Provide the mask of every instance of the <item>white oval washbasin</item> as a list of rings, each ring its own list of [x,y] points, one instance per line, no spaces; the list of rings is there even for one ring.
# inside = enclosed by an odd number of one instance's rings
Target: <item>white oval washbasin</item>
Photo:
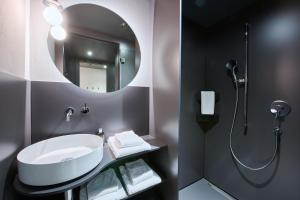
[[[61,136],[41,141],[25,148],[17,155],[18,167],[18,176],[20,181],[25,184],[35,186],[43,186],[52,185],[65,182],[81,176],[95,168],[101,161],[103,156],[103,139],[97,135],[85,134],[75,134],[73,135]]]

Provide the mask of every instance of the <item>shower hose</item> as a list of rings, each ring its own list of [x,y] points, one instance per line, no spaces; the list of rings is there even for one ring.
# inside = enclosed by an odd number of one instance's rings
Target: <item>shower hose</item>
[[[230,140],[230,150],[233,157],[237,162],[239,164],[247,169],[254,171],[258,171],[264,169],[270,165],[274,160],[277,154],[278,148],[278,144],[279,134],[277,134],[274,128],[275,141],[275,145],[274,152],[270,160],[263,165],[259,167],[251,167],[243,163],[236,155],[232,146],[232,136],[235,125],[236,117],[238,109],[239,95],[239,90],[238,83],[239,82],[235,81],[236,94],[235,101],[235,106],[233,118],[230,131],[230,136],[229,134]],[[245,100],[247,97],[247,92],[245,92]],[[247,90],[247,88],[244,89]],[[246,128],[245,126],[244,128]]]

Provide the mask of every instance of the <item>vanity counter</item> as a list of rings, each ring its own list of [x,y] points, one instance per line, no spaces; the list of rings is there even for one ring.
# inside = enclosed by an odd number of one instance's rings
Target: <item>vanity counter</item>
[[[113,154],[106,143],[104,146],[103,151],[103,158],[99,165],[92,170],[86,174],[80,177],[70,181],[63,183],[55,185],[47,186],[32,186],[26,185],[20,182],[16,174],[13,184],[16,191],[25,196],[38,197],[53,195],[66,192],[66,191],[71,190],[87,183],[104,170],[114,165],[115,164],[125,162],[129,159],[134,159],[149,153],[154,152],[167,147],[167,146],[157,139],[146,139],[147,143],[151,144],[152,149],[148,151],[145,151],[134,154],[120,158],[115,158]]]

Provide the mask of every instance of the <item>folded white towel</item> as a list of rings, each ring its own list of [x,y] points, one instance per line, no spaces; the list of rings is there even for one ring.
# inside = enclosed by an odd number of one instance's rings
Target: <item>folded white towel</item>
[[[161,178],[154,172],[152,177],[136,185],[132,185],[127,174],[127,172],[124,166],[120,166],[119,168],[122,175],[123,181],[124,181],[127,192],[130,195],[136,193],[150,187],[160,183],[161,182]]]
[[[128,173],[128,176],[132,184],[135,185],[143,181],[152,177],[153,175],[153,171],[144,160],[140,159],[132,162],[130,162],[125,164],[126,169]]]
[[[97,198],[93,199],[94,200],[119,200],[123,199],[127,197],[127,195],[123,187],[120,187],[118,191],[113,193],[107,194]]]
[[[114,170],[112,168],[101,173],[97,176],[91,181],[87,184],[87,189],[88,195],[90,198],[88,199],[95,199],[101,196],[112,193],[117,192],[119,188],[119,181]]]
[[[201,113],[205,115],[214,115],[215,103],[215,92],[213,91],[201,91]]]
[[[88,200],[87,189],[86,187],[82,186],[81,188],[80,186],[79,200]]]
[[[114,155],[117,158],[123,157],[129,155],[140,152],[147,151],[147,150],[151,150],[151,145],[146,142],[145,143],[144,139],[142,145],[131,147],[123,148],[119,148],[116,144],[116,140],[114,136],[108,138],[108,144]]]
[[[131,131],[120,132],[122,133],[115,134],[116,142],[117,146],[120,148],[124,148],[129,147],[138,146],[143,144],[143,139],[134,133],[134,131],[130,130]]]
[[[95,198],[92,199],[94,200],[119,200],[123,199],[127,197],[127,195],[120,182],[120,186],[119,189],[115,192],[108,194]],[[93,198],[88,197],[87,188],[85,187],[81,187],[80,192],[80,200],[90,200]]]

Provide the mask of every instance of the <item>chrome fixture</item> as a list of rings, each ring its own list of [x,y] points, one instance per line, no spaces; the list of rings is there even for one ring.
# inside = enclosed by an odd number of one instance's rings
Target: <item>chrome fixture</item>
[[[270,110],[273,115],[274,115],[275,119],[282,118],[286,116],[290,113],[291,109],[290,105],[286,102],[281,100],[277,100],[273,102],[272,103],[270,107]]]
[[[62,10],[62,6],[59,4],[58,0],[43,0],[44,5],[49,6],[56,6],[57,8]]]
[[[238,84],[238,85],[243,84],[245,83],[245,79],[241,78],[243,79],[239,79],[237,76],[238,67],[239,67],[236,60],[235,60],[232,59],[228,61],[225,66],[229,71],[231,71],[234,81],[235,82],[239,83]]]
[[[97,133],[96,131],[96,135],[102,136],[103,134],[104,136],[104,132],[102,128],[98,128]]]
[[[81,109],[81,113],[85,114],[89,113],[90,110],[89,109],[87,106],[86,102],[83,107]]]
[[[104,132],[102,128],[99,128],[96,133],[96,135],[100,136],[103,140],[103,142],[106,142],[105,137],[105,136]]]
[[[66,114],[66,122],[70,122],[71,120],[72,115],[74,114],[75,110],[73,107],[68,107],[65,112]]]
[[[245,70],[244,79],[237,79],[237,72],[238,66],[236,60],[231,60],[226,63],[226,68],[231,71],[234,81],[236,93],[235,94],[235,105],[233,117],[230,131],[229,136],[229,145],[232,156],[237,163],[242,166],[249,170],[256,171],[262,170],[269,166],[274,160],[278,152],[278,148],[279,138],[282,133],[281,127],[280,127],[282,119],[290,113],[291,109],[289,105],[285,102],[280,100],[274,101],[271,105],[270,110],[278,124],[278,125],[273,128],[273,132],[275,137],[274,145],[275,145],[273,154],[270,160],[266,162],[266,163],[259,167],[252,167],[245,164],[239,159],[234,150],[232,146],[232,137],[235,125],[236,118],[238,109],[239,99],[239,88],[243,82],[244,86],[244,128],[243,130],[246,134],[248,127],[247,119],[248,111],[248,81],[248,46],[249,38],[248,40],[249,30],[249,25],[247,22],[246,26],[245,37],[245,54],[246,58],[245,63]]]
[[[281,127],[281,123],[282,119],[288,115],[291,111],[291,107],[290,106],[287,102],[281,100],[277,100],[271,103],[270,110],[274,117],[277,122],[277,127],[276,125],[273,129],[273,133],[275,134],[275,136],[279,137],[282,133]]]

